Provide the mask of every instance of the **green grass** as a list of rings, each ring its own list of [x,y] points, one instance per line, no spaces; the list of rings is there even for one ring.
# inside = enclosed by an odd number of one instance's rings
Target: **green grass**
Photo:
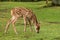
[[[45,7],[45,8],[42,6],[46,5],[45,2],[0,2],[0,40],[60,40],[60,7]],[[7,34],[4,34],[4,29],[8,20],[11,18],[10,11],[13,7],[14,8],[15,7],[26,7],[32,9],[35,14],[37,18],[39,23],[40,23],[41,28],[40,29],[40,33],[38,34],[34,31],[35,32],[30,32],[29,27],[27,27],[27,30],[25,34],[23,31],[24,25],[22,25],[23,23],[23,19],[19,19],[16,23],[16,27],[18,32],[18,35],[17,35],[14,33],[12,25],[11,24]],[[33,28],[34,30],[34,25]]]

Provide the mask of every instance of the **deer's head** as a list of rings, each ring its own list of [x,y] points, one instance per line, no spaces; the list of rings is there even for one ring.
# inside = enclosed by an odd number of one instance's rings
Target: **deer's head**
[[[36,25],[36,32],[39,33],[40,27],[39,23],[37,24]]]

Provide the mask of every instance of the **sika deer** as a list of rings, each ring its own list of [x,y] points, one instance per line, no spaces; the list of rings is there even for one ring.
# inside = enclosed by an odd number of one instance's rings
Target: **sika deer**
[[[39,31],[40,27],[36,17],[35,14],[33,14],[32,10],[31,10],[27,8],[16,7],[18,8],[13,8],[11,11],[11,15],[12,17],[8,22],[5,29],[5,33],[6,33],[8,29],[10,24],[12,23],[15,33],[17,34],[16,28],[15,27],[15,23],[19,17],[23,17],[24,21],[24,33],[26,31],[26,27],[27,21],[29,22],[31,31],[32,31],[31,24],[32,22],[35,26],[36,32],[39,33]]]

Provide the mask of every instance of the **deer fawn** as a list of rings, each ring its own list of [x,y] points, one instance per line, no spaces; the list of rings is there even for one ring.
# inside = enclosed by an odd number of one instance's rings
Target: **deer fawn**
[[[36,32],[39,33],[39,31],[40,27],[36,17],[33,13],[32,10],[28,9],[29,8],[18,7],[17,8],[13,8],[11,11],[11,15],[12,17],[8,22],[5,29],[5,32],[6,34],[10,24],[12,23],[14,30],[14,31],[17,35],[16,27],[15,29],[15,23],[19,17],[23,17],[24,21],[24,33],[26,30],[27,20],[29,22],[31,31],[32,31],[31,23],[33,23],[35,26]]]

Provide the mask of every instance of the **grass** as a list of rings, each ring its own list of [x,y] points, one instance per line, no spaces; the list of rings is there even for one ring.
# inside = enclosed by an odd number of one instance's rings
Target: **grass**
[[[60,31],[59,33],[60,27],[60,7],[44,7],[42,6],[46,5],[44,1],[42,2],[0,2],[0,40],[60,40]],[[19,34],[17,35],[14,33],[12,25],[11,24],[7,34],[4,34],[4,29],[8,20],[11,18],[10,11],[13,7],[14,8],[15,7],[26,7],[32,9],[33,11],[37,17],[38,21],[39,22],[41,27],[40,32],[38,35],[35,31],[34,32],[30,32],[29,27],[27,27],[27,31],[25,34],[23,31],[24,25],[22,25],[23,23],[23,19],[19,19],[16,23],[16,27]],[[32,28],[34,29],[34,27]]]

